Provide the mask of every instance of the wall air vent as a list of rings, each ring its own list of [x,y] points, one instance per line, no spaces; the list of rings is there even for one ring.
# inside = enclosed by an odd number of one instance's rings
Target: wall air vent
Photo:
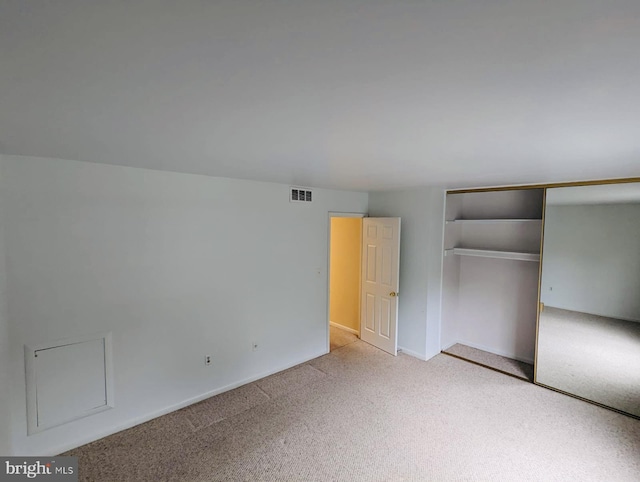
[[[309,188],[290,187],[290,202],[312,202],[312,192]]]

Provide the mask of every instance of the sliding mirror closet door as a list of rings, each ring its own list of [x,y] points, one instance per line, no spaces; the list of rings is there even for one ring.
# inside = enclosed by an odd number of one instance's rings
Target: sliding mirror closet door
[[[627,183],[555,188],[547,189],[544,237],[536,367],[536,383],[640,417],[640,183]]]

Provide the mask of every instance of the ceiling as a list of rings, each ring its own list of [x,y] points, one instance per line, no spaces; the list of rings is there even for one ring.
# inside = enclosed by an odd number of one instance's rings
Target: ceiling
[[[640,182],[632,183],[593,185],[547,189],[546,200],[547,205],[580,205],[603,204],[636,204],[640,203]]]
[[[636,0],[193,0],[0,0],[0,153],[70,159],[201,174],[366,191],[439,184],[448,188],[640,176],[640,2]]]

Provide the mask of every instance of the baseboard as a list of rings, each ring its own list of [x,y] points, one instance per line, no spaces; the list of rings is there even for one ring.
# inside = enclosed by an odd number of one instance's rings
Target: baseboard
[[[436,356],[442,353],[441,352],[440,350],[437,351],[433,352],[427,352],[426,354],[425,361],[427,361]]]
[[[444,347],[440,349],[442,350],[440,351],[445,351],[452,347],[453,346],[459,342],[451,342],[453,343],[448,343],[442,346]],[[463,343],[461,342],[460,342],[461,344]]]
[[[143,416],[138,417],[92,436],[81,438],[73,442],[54,447],[48,454],[36,454],[40,456],[54,456],[114,434],[141,424],[175,411],[204,400],[211,397],[253,382],[266,377],[309,361],[324,355],[326,353],[318,353],[320,354],[305,358],[299,361],[281,366],[277,368],[227,385],[204,393]]]
[[[473,343],[467,341],[459,340],[458,342],[454,343],[454,345],[457,343],[491,353],[508,358],[509,358],[529,364],[534,365],[534,360],[529,358],[518,356],[512,353],[502,351],[487,347],[479,344]],[[452,344],[449,348],[453,346]]]
[[[344,330],[353,334],[354,334],[359,337],[360,334],[358,330],[353,329],[340,324],[332,321],[329,321],[330,325],[340,329]]]
[[[423,361],[427,361],[427,357],[425,355],[403,347],[398,346],[398,351],[402,352],[404,354],[414,357]]]

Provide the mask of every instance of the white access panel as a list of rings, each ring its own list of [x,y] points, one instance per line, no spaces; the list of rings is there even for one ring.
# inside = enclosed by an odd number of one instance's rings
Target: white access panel
[[[26,347],[28,423],[30,434],[105,410],[112,407],[110,367],[110,335],[103,335],[92,338],[78,338],[50,344],[40,345],[36,347]]]

